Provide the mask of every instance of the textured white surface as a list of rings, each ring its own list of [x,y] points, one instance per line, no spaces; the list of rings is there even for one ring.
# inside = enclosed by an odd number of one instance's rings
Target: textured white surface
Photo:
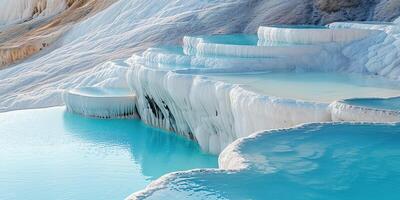
[[[299,57],[314,55],[321,53],[323,50],[321,46],[306,45],[276,46],[268,46],[246,45],[220,44],[212,43],[205,41],[201,38],[184,36],[183,41],[183,48],[185,53],[190,55],[203,56],[211,55],[216,56],[244,57],[251,58],[257,58],[262,57],[266,58],[275,57],[285,57],[285,58],[294,56]]]
[[[304,44],[332,43],[341,43],[350,42],[362,39],[376,32],[375,30],[364,29],[346,28],[341,29],[339,28],[334,29],[324,28],[313,28],[311,27],[302,29],[302,28],[293,27],[287,26],[283,27],[275,26],[266,26],[258,28],[258,34],[259,38],[263,41],[282,42]]]
[[[62,104],[61,93],[64,89],[87,86],[116,87],[126,87],[125,73],[127,64],[123,61],[134,53],[141,52],[149,47],[168,44],[179,44],[183,35],[198,35],[246,32],[255,33],[260,25],[294,23],[324,23],[338,20],[393,19],[394,12],[387,12],[391,1],[380,1],[378,8],[364,1],[352,7],[344,7],[334,12],[328,12],[318,8],[313,1],[295,0],[291,1],[283,0],[262,1],[254,0],[203,1],[193,0],[162,0],[158,1],[138,0],[120,0],[102,12],[76,25],[55,45],[24,62],[0,71],[0,112],[19,109],[53,106]],[[129,84],[138,94],[138,112],[146,123],[176,131],[198,141],[205,150],[215,153],[221,152],[227,145],[237,139],[261,130],[288,127],[307,122],[322,121],[331,121],[331,115],[328,105],[269,97],[244,90],[241,86],[212,81],[200,77],[150,69],[142,67],[137,67],[132,69],[127,80]],[[377,26],[355,25],[351,24],[345,27],[368,30],[359,31],[369,33],[368,29],[379,29],[382,33],[374,34],[364,39],[347,44],[341,52],[336,47],[331,50],[344,55],[339,56],[329,51],[324,54],[321,60],[328,64],[319,67],[335,71],[369,73],[400,80],[400,44],[398,24],[385,24]],[[246,168],[243,158],[239,156],[228,157],[222,153],[221,165],[234,170]],[[31,4],[19,8],[18,13],[3,12],[7,23],[15,23],[30,16],[19,13],[32,8]],[[203,49],[217,49],[224,55],[244,55],[248,54],[223,47],[215,46],[208,47]],[[57,12],[58,7],[48,6],[54,8],[45,17]],[[247,71],[255,70],[255,66],[248,66]],[[79,103],[78,108],[85,100],[70,101]],[[154,183],[150,188],[163,187]],[[283,51],[277,51],[274,55],[279,56]],[[168,181],[168,176],[159,181]],[[173,60],[175,57],[160,60]],[[316,60],[305,59],[311,63]],[[2,0],[14,3],[18,1]]]
[[[255,34],[259,25],[299,23],[297,24],[320,23],[349,20],[382,19],[391,20],[398,12],[392,9],[393,0],[380,1],[378,8],[364,2],[351,7],[344,7],[334,12],[326,12],[316,6],[314,1],[295,0],[291,1],[283,0],[264,1],[256,0],[203,1],[187,0],[168,0],[156,1],[134,0],[120,0],[105,10],[74,26],[57,44],[25,61],[10,68],[0,71],[0,111],[61,105],[60,90],[67,88],[73,88],[79,86],[91,86],[101,82],[108,82],[104,76],[102,80],[87,80],[95,74],[100,74],[97,69],[111,73],[116,68],[106,69],[103,63],[111,60],[131,57],[132,53],[143,51],[148,47],[169,44],[179,44],[183,35],[199,35],[247,32]],[[362,45],[352,53],[348,51],[346,53],[354,64],[353,68],[363,68],[365,63],[372,73],[379,73],[385,75],[388,69],[380,70],[390,64],[394,69],[397,62],[390,62],[390,58],[385,59],[385,66],[380,63],[384,55],[391,56],[395,60],[397,50],[394,40],[389,39],[383,44],[381,39],[372,41],[375,46],[391,46],[395,48],[385,53],[374,53],[376,49],[369,49]],[[4,3],[31,2],[26,0],[0,0]],[[393,73],[386,75],[398,77],[399,70],[392,69]],[[317,9],[310,12],[309,8]],[[342,63],[342,67],[349,66]],[[353,55],[356,50],[358,55]],[[336,61],[326,60],[332,63]],[[83,79],[86,83],[80,83]],[[1,5],[0,9],[6,8]],[[109,79],[114,80],[115,76]]]
[[[398,24],[388,23],[377,23],[372,22],[368,23],[334,23],[329,26],[332,28],[339,28],[343,27],[352,28],[379,30],[380,34],[375,34],[362,40],[354,42],[346,46],[345,47],[342,52],[344,56],[348,57],[351,61],[346,70],[349,71],[373,74],[396,80],[400,80],[400,69],[399,65],[400,61],[400,29]]]
[[[130,90],[121,88],[112,88],[90,87],[83,87],[65,91],[62,96],[63,100],[66,105],[67,110],[73,112],[87,116],[93,117],[108,118],[136,116],[135,109],[136,99],[136,95],[131,92]]]
[[[329,106],[331,111],[333,121],[345,121],[368,122],[400,122],[400,112],[398,111],[379,109],[371,108],[362,106],[352,105],[347,103],[343,101],[335,101]]]
[[[291,127],[302,123],[331,121],[332,113],[328,106],[331,101],[323,103],[308,102],[264,95],[247,90],[238,85],[225,83],[197,75],[192,74],[196,72],[205,72],[209,69],[219,68],[206,66],[206,69],[196,70],[186,69],[194,67],[204,67],[204,64],[196,64],[192,66],[192,61],[198,59],[209,60],[221,57],[229,59],[259,57],[276,58],[283,57],[300,59],[297,64],[301,67],[296,67],[289,61],[279,60],[287,65],[279,69],[292,70],[331,71],[346,71],[350,69],[339,65],[346,61],[341,55],[342,45],[346,42],[350,43],[347,47],[366,37],[373,38],[380,34],[378,30],[344,28],[320,29],[278,28],[272,27],[272,32],[267,34],[273,42],[300,43],[311,43],[315,45],[288,45],[276,46],[238,45],[214,43],[203,37],[196,37],[184,36],[183,41],[183,49],[174,49],[169,52],[158,49],[150,49],[144,52],[142,60],[135,55],[130,59],[131,69],[128,73],[127,83],[138,96],[138,112],[144,122],[151,125],[180,133],[191,139],[196,140],[205,151],[219,153],[229,144],[237,139],[262,130]],[[264,62],[263,69],[276,69],[276,65],[271,62]],[[273,37],[278,35],[285,36],[285,34],[275,34],[289,30],[289,37],[285,37],[281,40]],[[259,70],[258,66],[248,66],[245,71],[252,72]],[[221,67],[220,72],[229,71],[236,66]],[[325,88],[335,93],[330,87],[344,87],[337,84],[328,85]],[[372,86],[370,91],[379,90],[380,85]],[[315,102],[323,98],[318,98],[318,94],[314,94]],[[173,67],[159,67],[165,63]],[[367,82],[367,77],[362,77],[361,82]],[[340,76],[335,76],[336,81],[342,80]],[[311,84],[318,84],[322,80],[317,80]],[[359,90],[364,90],[366,86],[361,86]],[[397,95],[396,90],[388,90]],[[266,37],[263,32],[259,37]],[[382,118],[381,122],[390,121]],[[183,65],[182,68],[174,64]],[[284,90],[291,91],[290,87]],[[356,81],[348,85],[356,84]],[[305,48],[310,48],[308,52]]]
[[[37,19],[48,17],[55,15],[67,8],[67,4],[66,0],[0,0],[0,27],[3,25],[9,25],[13,24],[20,23],[26,20]]]
[[[230,143],[238,138],[246,136],[258,131],[269,129],[289,127],[302,123],[311,122],[330,121],[330,114],[328,110],[328,104],[299,101],[265,96],[248,91],[237,85],[209,80],[205,77],[152,69],[141,66],[134,66],[128,74],[128,82],[132,90],[136,92],[138,99],[138,112],[145,123],[177,132],[197,141],[204,150],[214,153],[219,153]]]
[[[149,48],[140,56],[134,56],[130,59],[138,63],[145,64],[150,67],[164,69],[178,69],[195,68],[200,71],[204,69],[214,69],[223,72],[235,72],[252,70],[250,71],[271,70],[280,70],[300,68],[308,67],[306,68],[316,68],[321,66],[323,59],[320,60],[316,59],[311,60],[304,57],[300,57],[296,60],[289,60],[284,57],[239,57],[217,56],[205,56],[200,55],[196,56],[191,56],[183,54],[184,53],[169,52],[163,49],[157,48]],[[317,53],[321,56],[328,54],[325,50]],[[335,55],[329,54],[330,56],[334,56]]]

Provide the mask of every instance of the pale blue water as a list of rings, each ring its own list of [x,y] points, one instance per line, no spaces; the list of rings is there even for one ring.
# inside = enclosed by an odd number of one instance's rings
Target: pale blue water
[[[360,200],[396,200],[400,199],[400,124],[395,125],[373,124],[314,124],[291,130],[282,130],[260,136],[256,139],[251,139],[240,146],[240,151],[255,162],[252,169],[239,172],[212,171],[208,173],[194,173],[181,176],[169,185],[169,193],[162,190],[154,194],[154,199],[162,199],[163,195],[173,194],[184,196],[188,199],[220,199],[241,200],[245,199],[260,200],[270,199],[277,200]],[[176,189],[178,184],[182,186]]]
[[[203,40],[207,43],[225,44],[236,45],[252,45],[256,46],[258,41],[258,39],[257,35],[249,34],[227,34],[225,35],[215,35],[203,36],[199,37],[204,39]]]
[[[400,111],[400,97],[396,97],[392,98],[383,99],[379,98],[366,98],[364,99],[362,98],[348,99],[344,101],[346,103],[352,105],[379,109],[390,110]]]
[[[149,127],[137,120],[128,119],[114,120],[89,119],[65,112],[63,106],[45,109],[16,111],[0,114],[0,200],[24,200],[29,199],[36,200],[83,200],[96,199],[100,200],[123,199],[132,193],[144,188],[151,181],[166,173],[181,170],[186,170],[194,168],[217,167],[217,157],[201,152],[197,144],[184,138]]]
[[[399,83],[384,79],[379,77],[356,74],[337,73],[329,72],[325,73],[319,72],[264,72],[260,73],[238,73],[204,74],[214,80],[218,80],[230,83],[241,84],[250,90],[267,95],[272,96],[310,101],[329,103],[336,100],[360,97],[391,97],[400,95],[400,88]]]

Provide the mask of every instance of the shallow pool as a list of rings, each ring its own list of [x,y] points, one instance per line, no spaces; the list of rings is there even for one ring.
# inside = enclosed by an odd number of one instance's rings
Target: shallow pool
[[[251,46],[285,46],[285,47],[297,45],[296,46],[301,45],[301,44],[285,42],[272,41],[266,40],[268,41],[260,40],[259,39],[257,35],[249,34],[228,34],[226,35],[217,35],[199,36],[198,38],[204,39],[203,40],[203,42],[206,43],[220,44],[227,45]],[[213,55],[209,55],[207,56],[211,56]]]
[[[76,200],[101,199],[107,200],[114,199],[123,199],[132,193],[143,188],[153,180],[168,172],[198,168],[217,167],[217,157],[203,153],[196,143],[170,133],[148,127],[137,120],[128,119],[112,120],[89,119],[65,112],[63,106],[45,109],[16,111],[0,114],[0,200],[45,199],[72,199]]]
[[[225,35],[216,35],[200,36],[198,37],[203,39],[204,43],[227,44],[232,45],[249,45],[256,46],[258,41],[258,37],[257,35],[249,34],[227,34]]]
[[[296,129],[278,130],[260,134],[256,137],[242,140],[241,144],[232,153],[241,153],[249,169],[241,171],[224,171],[220,170],[198,171],[180,174],[170,178],[161,188],[155,190],[147,200],[154,200],[167,199],[172,196],[176,199],[182,199],[201,200],[205,199],[222,200],[241,200],[245,199],[260,200],[270,199],[279,200],[352,200],[356,199],[369,200],[383,199],[388,200],[400,200],[400,137],[400,124],[308,124]]]
[[[346,103],[352,105],[365,107],[379,109],[387,110],[391,110],[400,111],[400,97],[396,97],[394,98],[381,99],[379,98],[368,98],[364,99],[360,98],[352,99],[345,100],[344,103]]]
[[[391,97],[400,95],[400,87],[397,83],[381,78],[374,77],[355,74],[327,73],[312,72],[265,72],[261,73],[256,73],[204,74],[214,80],[219,80],[230,83],[241,84],[246,88],[266,95],[287,98],[319,102],[329,103],[336,100],[358,97]]]

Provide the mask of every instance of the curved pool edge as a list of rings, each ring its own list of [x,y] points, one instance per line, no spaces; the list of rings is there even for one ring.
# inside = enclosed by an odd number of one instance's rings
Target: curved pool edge
[[[256,44],[243,44],[225,43],[221,43],[215,42],[211,40],[209,41],[203,38],[204,36],[185,36],[183,39],[183,53],[189,56],[203,57],[206,56],[222,56],[229,57],[252,58],[287,58],[293,56],[298,56],[302,57],[316,55],[321,54],[321,51],[326,51],[323,46],[312,44],[292,43],[292,41],[277,41],[280,42],[286,42],[293,45],[257,45],[260,44],[264,44],[263,40],[259,40]]]
[[[65,90],[62,94],[62,98],[66,106],[67,111],[79,114],[85,116],[89,117],[106,118],[137,118],[138,116],[136,112],[136,100],[137,98],[135,94],[127,88],[114,88],[92,87],[83,87],[81,88],[76,88],[69,90]],[[116,93],[111,92],[114,89],[119,91]]]
[[[170,184],[175,184],[175,182],[183,183],[185,179],[191,179],[192,176],[200,177],[207,176],[211,177],[215,176],[216,179],[221,176],[226,176],[232,174],[239,174],[248,172],[252,175],[256,174],[265,174],[276,173],[267,169],[258,167],[260,161],[257,154],[248,154],[242,150],[245,145],[255,145],[253,143],[262,138],[272,134],[283,134],[298,130],[303,130],[307,133],[307,130],[318,130],[326,126],[339,126],[343,125],[358,126],[374,126],[399,127],[400,123],[379,123],[357,122],[320,122],[318,123],[307,123],[288,128],[274,129],[256,132],[246,137],[240,138],[236,140],[226,147],[221,153],[218,158],[219,169],[196,169],[169,173],[152,182],[143,190],[135,192],[126,198],[125,200],[136,200],[153,199],[151,198],[156,192],[165,193],[163,194],[158,194],[155,199],[169,197],[174,197],[172,196],[168,196],[172,191],[177,199],[188,197],[194,194],[195,193],[187,193],[187,189],[178,186],[175,188],[168,188]],[[201,199],[209,196],[213,197],[213,195],[205,193],[205,197],[200,194]],[[202,185],[203,187],[207,187],[206,185]],[[178,180],[183,179],[182,182]],[[189,196],[184,196],[188,194]]]
[[[396,122],[400,122],[400,111],[386,109],[370,107],[367,106],[353,105],[349,103],[344,100],[336,101],[329,105],[329,109],[331,110],[332,118],[333,121],[345,121],[368,122],[375,122],[382,123],[389,122],[387,123]],[[390,98],[355,98],[347,100],[358,100],[356,99],[364,100],[362,99],[369,100],[367,99],[383,100],[392,99]],[[396,96],[392,98],[397,98]]]

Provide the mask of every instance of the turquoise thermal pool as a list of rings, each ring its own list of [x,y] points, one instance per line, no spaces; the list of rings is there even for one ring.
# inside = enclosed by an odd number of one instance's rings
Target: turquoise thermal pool
[[[400,97],[396,97],[394,98],[389,98],[385,99],[379,98],[368,98],[363,99],[361,98],[349,99],[342,101],[345,103],[351,105],[365,107],[384,110],[389,110],[400,111]]]
[[[172,195],[177,199],[191,199],[195,200],[206,199],[220,200],[225,199],[239,200],[246,199],[269,199],[290,200],[297,199],[301,200],[316,199],[332,200],[343,199],[399,199],[400,181],[400,124],[330,124],[309,124],[296,128],[284,130],[269,131],[244,139],[222,155],[231,153],[236,154],[241,152],[241,157],[248,166],[246,170],[235,171],[229,170],[220,170],[196,171],[178,174],[168,179],[168,184],[151,192],[148,200],[161,199]],[[233,169],[239,165],[232,165]]]
[[[240,84],[245,88],[260,93],[271,96],[317,102],[330,103],[336,100],[360,97],[389,97],[400,96],[400,86],[394,82],[381,78],[369,76],[354,74],[328,73],[312,72],[263,72],[261,73],[209,73],[205,75],[211,79],[236,84]]]
[[[202,39],[204,43],[227,44],[228,45],[252,45],[256,46],[258,41],[258,39],[257,35],[245,34],[228,34],[226,35],[216,35],[202,36],[196,37]]]
[[[40,199],[70,199],[79,200],[98,199],[102,200],[123,199],[132,193],[142,189],[152,181],[169,172],[199,168],[210,168],[217,167],[217,157],[202,152],[197,144],[179,136],[146,126],[138,120],[128,119],[103,120],[83,117],[65,112],[64,106],[44,109],[15,111],[0,114],[0,199],[5,200]]]

